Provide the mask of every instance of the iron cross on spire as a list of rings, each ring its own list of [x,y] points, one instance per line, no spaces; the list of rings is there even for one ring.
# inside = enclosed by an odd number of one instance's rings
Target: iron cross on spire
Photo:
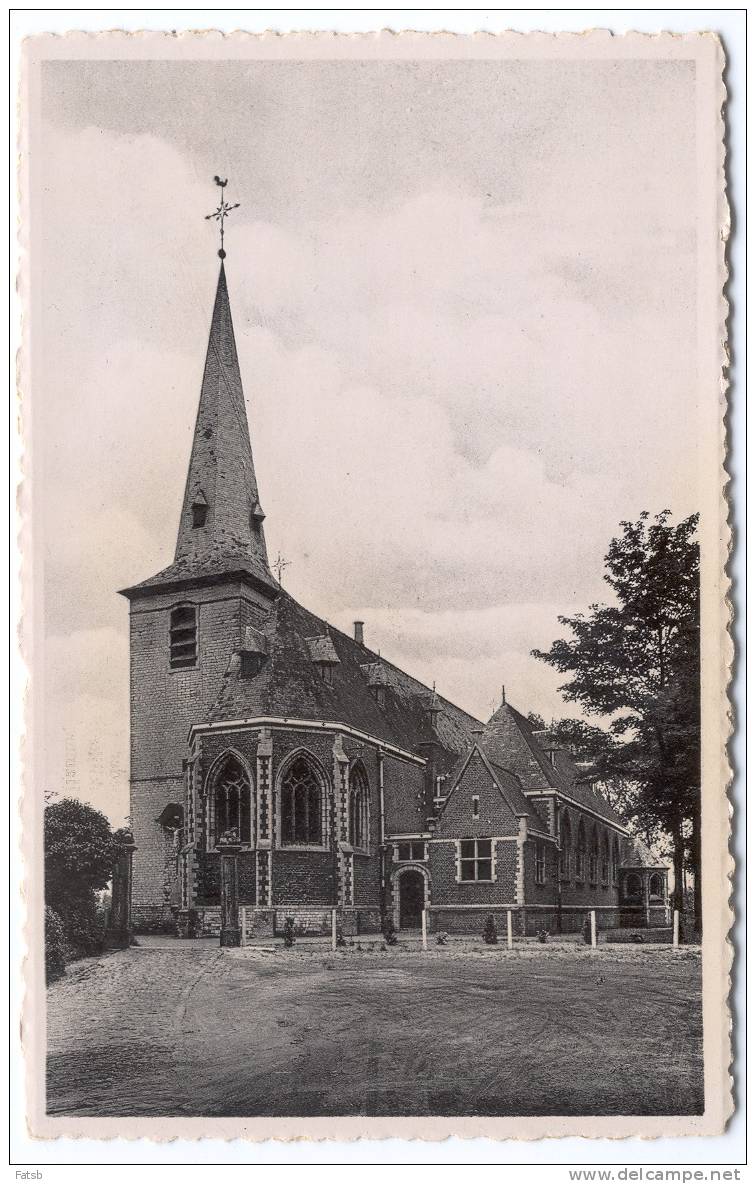
[[[226,255],[224,248],[224,223],[225,219],[231,211],[239,207],[240,202],[230,205],[226,202],[224,191],[229,179],[222,179],[216,175],[214,180],[221,190],[221,196],[219,205],[216,211],[205,217],[205,220],[215,219],[219,224],[220,234],[220,247],[218,254],[221,259],[225,259]]]
[[[280,551],[279,551],[275,560],[271,566],[276,573],[279,584],[283,586],[282,580],[285,569],[290,565],[290,561],[288,561],[282,556]]]

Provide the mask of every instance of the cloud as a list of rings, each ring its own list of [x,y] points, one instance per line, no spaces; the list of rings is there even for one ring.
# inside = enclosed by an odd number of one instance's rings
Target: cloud
[[[466,168],[412,167],[374,198],[363,174],[345,175],[331,203],[275,204],[276,182],[259,177],[256,198],[231,217],[227,270],[270,551],[288,557],[287,587],[312,609],[347,629],[353,616],[365,618],[373,645],[477,714],[486,715],[505,681],[521,709],[559,714],[558,675],[529,656],[559,635],[558,617],[602,596],[601,559],[621,519],[669,506],[679,515],[696,509],[694,429],[694,222],[686,187],[695,160],[684,134],[665,153],[637,138],[615,102],[599,127],[595,98],[574,81],[574,124],[532,126],[531,153],[509,119],[512,156],[489,178],[493,140],[469,147]],[[46,590],[48,777],[60,784],[71,734],[85,756],[93,742],[108,748],[93,761],[123,771],[127,753],[127,609],[115,590],[150,575],[171,560],[199,390],[216,275],[214,229],[202,220],[212,201],[202,154],[154,117],[141,130],[51,126],[39,150],[43,173],[36,250],[45,267],[38,291],[34,438]],[[120,773],[90,790],[118,814],[125,783]],[[321,146],[300,144],[303,160],[286,164],[319,175]],[[660,136],[687,92],[681,82],[669,112],[655,112]],[[622,127],[622,152],[608,148]],[[643,91],[623,92],[632,107]],[[480,135],[500,135],[482,120]],[[347,153],[339,166],[359,168]]]

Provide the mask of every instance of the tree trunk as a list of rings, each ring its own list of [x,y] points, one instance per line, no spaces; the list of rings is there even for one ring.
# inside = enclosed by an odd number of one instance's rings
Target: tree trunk
[[[692,834],[691,839],[692,867],[694,879],[694,921],[697,934],[702,934],[702,873],[701,844],[701,806],[700,789],[695,793],[692,820]]]
[[[684,865],[685,843],[681,833],[678,829],[674,835],[673,865],[674,873],[674,888],[672,900],[673,907],[682,913],[684,906]]]

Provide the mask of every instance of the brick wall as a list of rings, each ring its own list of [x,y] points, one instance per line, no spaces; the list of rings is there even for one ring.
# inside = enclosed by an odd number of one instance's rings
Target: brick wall
[[[487,837],[493,835],[516,835],[518,831],[518,820],[496,784],[480,755],[474,752],[459,782],[452,792],[439,817],[437,832],[439,836],[468,837]],[[473,797],[478,798],[478,818],[474,816]]]
[[[184,803],[183,777],[180,773],[172,778],[139,783],[131,785],[131,818],[136,848],[133,864],[133,886],[132,899],[134,907],[149,906],[163,910],[169,915],[174,881],[175,858],[172,846],[172,834],[166,833],[157,820],[165,806],[170,802]]]
[[[555,904],[558,897],[558,852],[554,843],[529,837],[524,844],[523,851],[524,886],[524,904]],[[543,853],[545,865],[545,883],[536,882],[536,853],[539,845]]]
[[[475,905],[516,903],[516,886],[519,843],[514,838],[495,841],[496,865],[494,882],[456,882],[456,843],[452,841],[440,841],[435,839],[429,842],[429,864],[431,875],[431,904],[436,905],[448,904],[463,905]]]
[[[336,905],[336,887],[334,859],[333,853],[291,849],[273,851],[273,904],[277,907],[287,905]]]
[[[165,883],[164,835],[156,820],[169,802],[184,803],[182,763],[186,755],[186,740],[191,725],[202,719],[217,697],[232,651],[238,646],[242,621],[262,619],[268,603],[254,591],[235,581],[217,586],[197,589],[190,593],[138,598],[131,602],[130,629],[131,820],[138,848],[134,861],[133,899],[135,906],[163,907]],[[198,663],[196,668],[171,671],[169,664],[169,624],[172,607],[189,602],[198,607]]]

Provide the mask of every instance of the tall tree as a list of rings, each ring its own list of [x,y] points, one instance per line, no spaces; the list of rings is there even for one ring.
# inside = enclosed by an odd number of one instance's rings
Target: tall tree
[[[673,525],[669,510],[652,518],[644,512],[636,522],[621,522],[622,534],[611,542],[605,561],[605,579],[614,592],[614,604],[592,604],[587,614],[558,618],[574,635],[554,642],[549,652],[533,651],[535,656],[572,677],[560,688],[565,698],[580,703],[587,712],[610,717],[608,731],[612,739],[608,754],[613,769],[634,781],[639,787],[639,812],[669,833],[673,848],[676,904],[682,904],[683,870],[688,864],[694,871],[696,921],[700,927],[700,741],[699,548],[696,540],[697,514]]]

